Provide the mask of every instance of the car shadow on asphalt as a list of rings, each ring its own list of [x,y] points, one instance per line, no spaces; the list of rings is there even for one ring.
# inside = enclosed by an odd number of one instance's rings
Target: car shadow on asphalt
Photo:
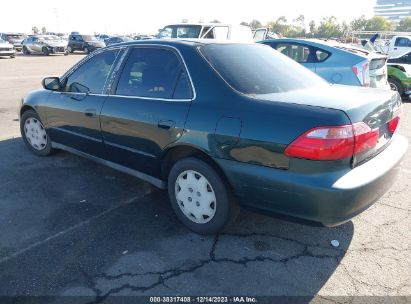
[[[319,292],[336,270],[348,249],[354,233],[352,221],[335,228],[309,227],[243,211],[234,225],[219,235],[203,236],[192,233],[180,224],[174,215],[168,201],[166,191],[155,190],[139,180],[84,159],[60,151],[48,158],[32,156],[19,138],[0,141],[0,198],[0,228],[3,232],[0,236],[0,296],[32,295],[67,296],[89,296],[86,301],[95,300],[101,301],[113,295],[214,295],[235,296],[239,295],[260,296],[307,296],[307,302]],[[339,240],[339,247],[334,247],[329,243],[333,240]]]

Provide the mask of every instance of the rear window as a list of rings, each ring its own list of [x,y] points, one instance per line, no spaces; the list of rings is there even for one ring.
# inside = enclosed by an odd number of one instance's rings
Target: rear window
[[[210,64],[231,87],[244,94],[266,94],[283,92],[309,88],[327,84],[324,80],[315,74],[299,64],[269,47],[261,44],[211,44],[200,47],[200,51]]]

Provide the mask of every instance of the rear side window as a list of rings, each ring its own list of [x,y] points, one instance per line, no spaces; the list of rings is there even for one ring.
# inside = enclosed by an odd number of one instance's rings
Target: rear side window
[[[276,49],[283,54],[287,56],[300,63],[303,63],[312,62],[310,55],[310,48],[306,46],[299,44],[283,43],[285,44],[277,44]]]
[[[395,42],[395,46],[406,47],[411,47],[411,41],[407,38],[403,38],[399,37],[401,38],[397,38]]]
[[[64,89],[65,92],[88,92],[96,94],[101,94],[103,90],[105,83],[113,65],[119,50],[113,50],[101,53],[94,56],[79,67],[70,75],[68,77],[65,82]]]
[[[173,99],[187,99],[191,98],[191,92],[188,79],[178,57],[173,51],[160,48],[134,48],[128,58],[121,74],[115,94],[129,96]]]
[[[317,63],[318,62],[322,62],[326,60],[330,55],[329,53],[319,49],[317,49],[315,53]]]
[[[275,51],[271,47],[260,44],[211,44],[200,47],[200,51],[209,63],[230,86],[241,93],[248,94],[266,94],[283,92],[326,85],[326,82],[318,76],[301,65]]]

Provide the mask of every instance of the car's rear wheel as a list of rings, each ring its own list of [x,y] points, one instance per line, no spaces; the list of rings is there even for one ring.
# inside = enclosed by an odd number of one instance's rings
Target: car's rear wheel
[[[396,91],[401,95],[405,94],[404,93],[404,89],[401,83],[398,79],[393,78],[389,78],[388,81],[388,82],[390,86],[391,90]]]
[[[15,54],[11,54],[13,55],[10,55],[10,58],[14,59],[15,58]]]
[[[30,150],[35,154],[42,156],[46,156],[51,154],[52,150],[51,141],[37,113],[31,110],[27,110],[29,111],[24,112],[20,120],[20,128],[21,134],[25,143]]]
[[[87,55],[88,54],[90,53],[90,50],[86,47],[85,46],[84,51]]]
[[[71,46],[68,46],[67,49],[68,53],[73,53],[74,50],[73,49]]]
[[[217,172],[208,163],[196,158],[187,158],[177,162],[171,169],[168,179],[168,188],[169,198],[173,209],[179,219],[183,224],[196,233],[205,234],[217,233],[229,224],[234,221],[238,213],[239,208],[227,186]]]

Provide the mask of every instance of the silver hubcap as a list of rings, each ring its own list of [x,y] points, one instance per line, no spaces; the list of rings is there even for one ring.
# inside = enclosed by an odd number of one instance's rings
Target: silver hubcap
[[[213,188],[207,179],[201,174],[192,170],[186,170],[177,177],[175,184],[175,194],[178,205],[181,210],[186,217],[193,222],[200,224],[204,224],[210,221],[214,217],[216,210],[216,197]]]
[[[390,85],[391,90],[395,91],[399,91],[398,90],[397,86],[393,83],[389,83]]]
[[[47,142],[47,135],[45,130],[42,124],[38,119],[31,117],[25,120],[24,126],[25,136],[29,144],[35,149],[40,151],[46,148]]]

